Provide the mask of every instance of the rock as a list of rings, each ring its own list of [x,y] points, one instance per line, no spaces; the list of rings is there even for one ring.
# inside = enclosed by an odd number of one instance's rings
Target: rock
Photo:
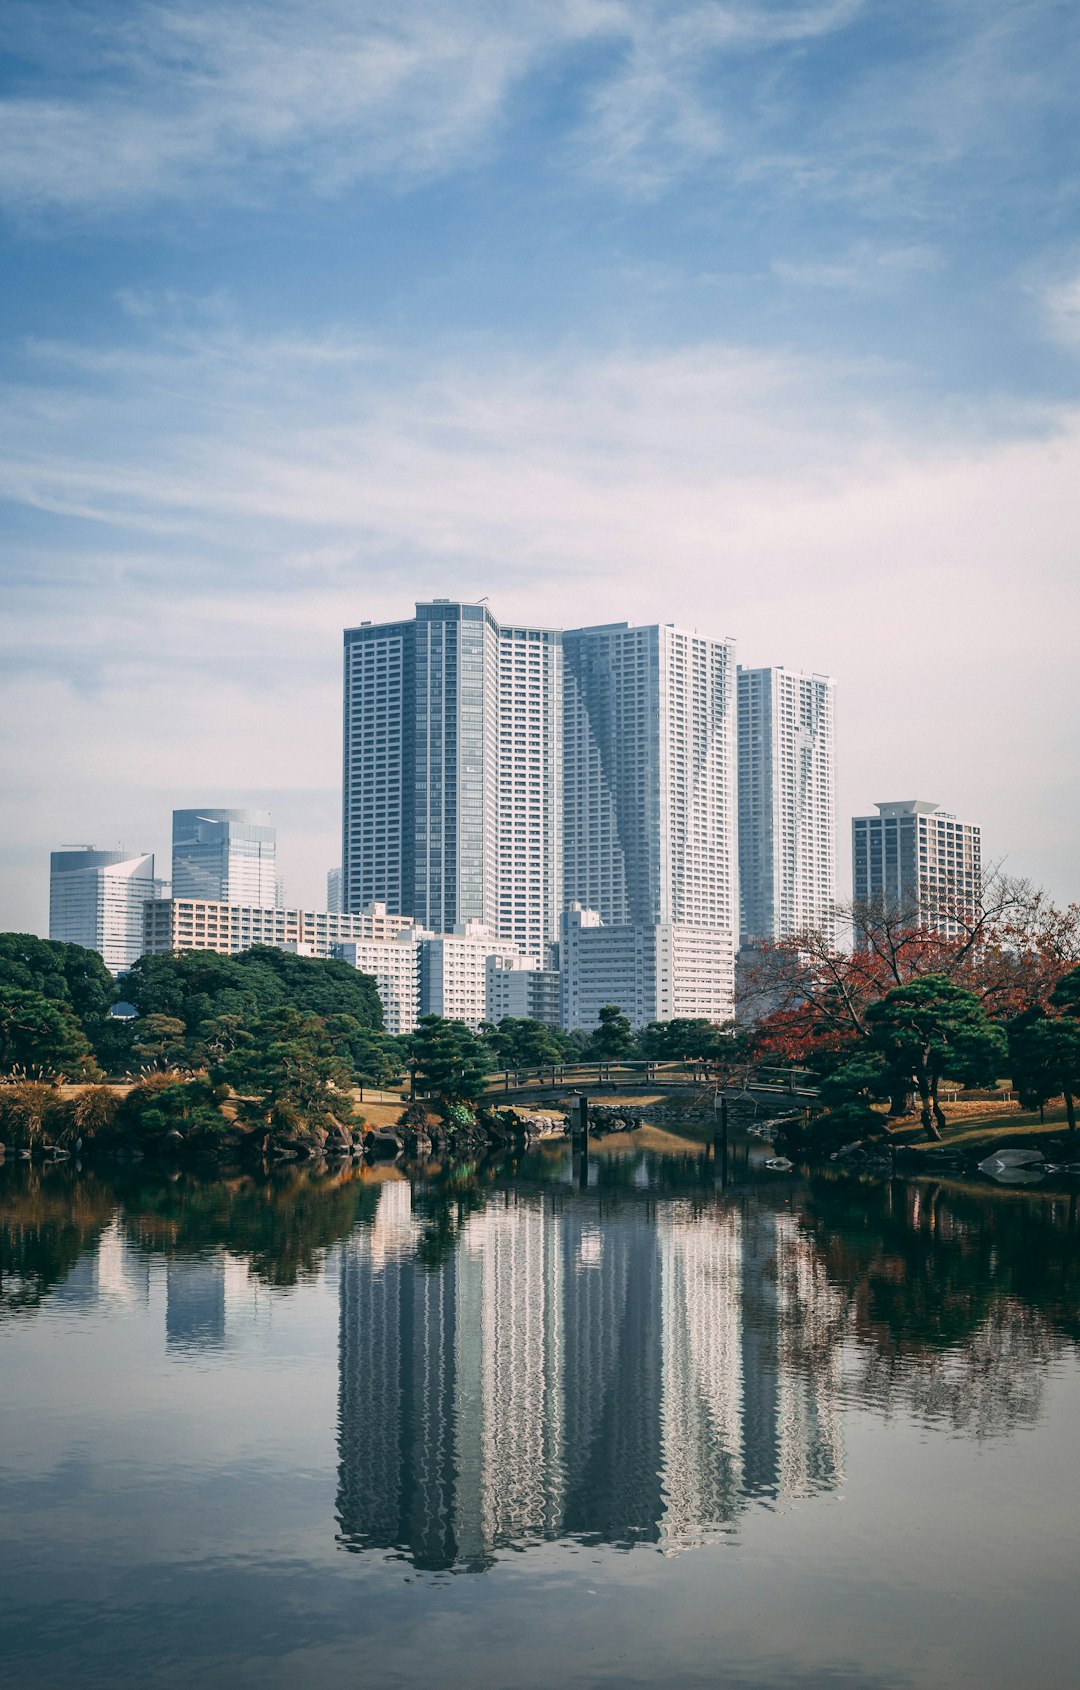
[[[366,1147],[369,1153],[382,1159],[395,1157],[401,1154],[403,1149],[403,1143],[397,1135],[385,1129],[380,1129],[370,1134],[367,1140]]]

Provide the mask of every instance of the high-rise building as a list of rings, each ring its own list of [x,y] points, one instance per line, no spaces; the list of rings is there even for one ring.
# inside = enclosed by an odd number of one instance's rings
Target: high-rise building
[[[374,979],[382,1006],[384,1031],[391,1036],[404,1036],[415,1031],[420,1014],[421,950],[417,930],[410,926],[393,938],[360,939],[343,942],[333,946],[333,954]]]
[[[173,810],[172,859],[172,889],[175,899],[193,899],[273,909],[280,902],[276,861],[276,835],[268,812],[261,810],[201,808]]]
[[[925,926],[949,935],[959,931],[965,919],[977,910],[982,897],[981,830],[931,802],[914,800],[877,803],[878,816],[854,817],[852,822],[853,894],[856,903],[879,903],[912,927]]]
[[[591,1025],[596,1003],[619,1003],[634,1022],[685,1013],[725,1018],[733,1005],[734,938],[738,924],[736,765],[736,674],[733,644],[664,625],[635,627],[623,623],[575,630],[564,635],[564,896],[569,908],[580,905],[596,919],[572,924],[573,961],[562,955],[565,1025]],[[700,944],[680,938],[700,929]]]
[[[122,850],[100,851],[90,845],[52,851],[50,861],[50,909],[49,938],[69,942],[97,951],[115,976],[127,970],[143,952],[144,906],[156,897],[161,887],[155,878],[154,854],[131,855]]]
[[[495,1025],[504,1018],[537,1020],[553,1028],[560,1027],[560,975],[558,971],[539,968],[534,957],[493,955],[486,958],[487,1020]]]
[[[479,922],[500,938],[513,941],[541,961],[556,936],[561,894],[559,875],[561,636],[556,630],[500,626],[484,605],[438,600],[417,605],[414,619],[347,629],[344,638],[343,899],[347,911],[381,899],[436,933],[449,933],[467,922]]]
[[[738,723],[740,943],[783,939],[808,927],[831,935],[836,892],[835,849],[834,683],[831,678],[777,667],[738,668]]]
[[[488,1018],[488,962],[492,956],[510,960],[519,955],[511,941],[497,939],[480,923],[462,923],[455,932],[425,936],[421,946],[421,982],[420,995],[422,1012],[465,1023],[475,1030]]]
[[[339,867],[327,871],[327,900],[326,907],[328,912],[337,914],[344,912],[343,889],[343,870]]]
[[[618,623],[564,634],[564,890],[566,903],[577,902],[597,911],[605,923],[670,923],[736,929],[738,918],[736,778],[736,673],[733,641],[706,638],[668,625],[638,627]]]

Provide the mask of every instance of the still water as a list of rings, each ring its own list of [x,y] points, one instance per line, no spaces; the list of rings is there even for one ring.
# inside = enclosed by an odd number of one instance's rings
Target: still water
[[[0,1167],[0,1684],[24,1690],[427,1687],[640,1686],[884,1690],[904,1687],[1063,1690],[1079,1681],[1080,1237],[1076,1192],[762,1174],[646,1133],[581,1162],[556,1146],[523,1161],[411,1182],[392,1171],[218,1182]]]

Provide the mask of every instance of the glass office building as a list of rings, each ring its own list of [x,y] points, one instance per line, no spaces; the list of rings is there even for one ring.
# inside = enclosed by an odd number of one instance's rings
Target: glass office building
[[[91,846],[77,846],[51,852],[49,939],[73,943],[98,952],[114,976],[130,967],[144,951],[144,906],[159,894],[153,854],[130,854],[121,849],[103,852]]]
[[[203,808],[173,810],[172,857],[172,897],[274,909],[279,901],[276,856],[276,835],[268,812],[261,810]]]

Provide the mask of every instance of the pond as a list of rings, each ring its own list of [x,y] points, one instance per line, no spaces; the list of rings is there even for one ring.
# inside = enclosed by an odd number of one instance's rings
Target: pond
[[[519,1160],[405,1176],[395,1167],[211,1181],[134,1171],[0,1165],[0,1684],[21,1690],[450,1687],[646,1686],[882,1690],[905,1687],[1058,1690],[1076,1681],[1080,1342],[1080,1228],[1076,1191],[769,1173],[746,1147],[723,1164],[704,1146],[646,1130],[579,1155],[554,1142]]]

